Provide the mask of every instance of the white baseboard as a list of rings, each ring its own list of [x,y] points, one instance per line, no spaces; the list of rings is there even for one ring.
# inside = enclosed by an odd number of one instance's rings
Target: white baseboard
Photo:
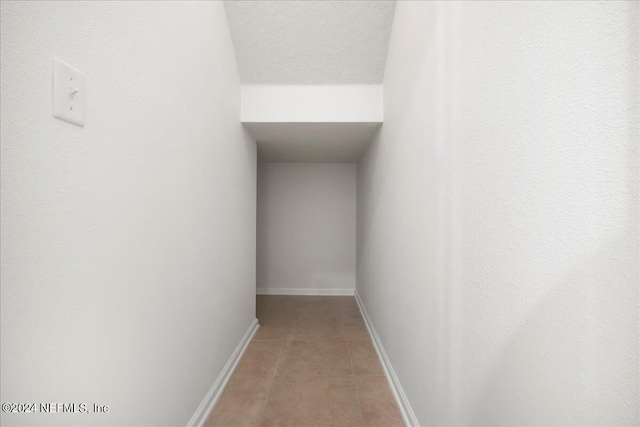
[[[256,288],[256,295],[295,295],[318,296],[354,296],[354,289],[341,289],[337,288],[331,289],[312,289],[290,288]]]
[[[361,312],[377,353],[382,365],[391,389],[399,408],[401,415],[406,426],[411,427],[419,427],[419,423],[397,377],[379,338],[356,289],[355,294],[355,298]]]
[[[224,367],[199,406],[186,427],[199,427],[203,425],[212,410],[219,399],[227,383],[234,371],[248,345],[259,327],[258,319],[254,319],[243,337],[232,354]]]

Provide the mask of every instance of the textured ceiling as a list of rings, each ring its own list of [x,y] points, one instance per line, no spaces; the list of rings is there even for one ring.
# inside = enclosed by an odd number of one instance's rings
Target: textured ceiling
[[[395,1],[224,1],[241,78],[243,84],[377,84],[382,83],[388,45],[395,7]]]

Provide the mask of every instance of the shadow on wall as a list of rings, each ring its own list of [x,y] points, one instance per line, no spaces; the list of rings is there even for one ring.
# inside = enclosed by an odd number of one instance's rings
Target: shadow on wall
[[[566,279],[563,285],[545,298],[528,317],[508,343],[501,356],[497,359],[485,380],[477,402],[468,419],[476,425],[584,425],[639,425],[638,324],[639,320],[638,271],[638,251],[629,249],[629,230],[613,240]]]
[[[263,253],[268,254],[266,242],[268,237],[266,232],[268,226],[271,222],[272,218],[270,214],[271,210],[265,208],[265,202],[263,202],[263,188],[270,188],[270,174],[261,173],[259,159],[257,165],[257,192],[256,197],[257,201],[256,216],[256,289],[264,287],[261,278],[270,276],[272,274],[271,269],[272,263],[268,262],[263,262],[261,258]]]
[[[627,224],[620,233],[567,277],[562,285],[540,302],[508,343],[501,357],[497,359],[485,380],[479,399],[469,417],[477,425],[523,425],[526,419],[530,425],[640,425],[640,331],[639,260],[638,151],[638,124],[640,89],[638,75],[632,72],[628,76],[629,107],[626,123],[629,132],[627,180]],[[637,70],[640,62],[637,25],[629,25],[630,39],[635,41],[636,47],[629,59],[629,70]]]

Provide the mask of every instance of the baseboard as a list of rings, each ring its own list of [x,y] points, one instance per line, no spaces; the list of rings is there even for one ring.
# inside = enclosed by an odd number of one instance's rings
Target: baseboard
[[[331,289],[311,289],[289,288],[257,288],[256,291],[257,295],[296,295],[319,296],[354,296],[354,289],[341,289],[337,288]]]
[[[203,425],[212,410],[219,399],[229,379],[233,373],[245,350],[259,327],[258,319],[254,319],[246,332],[217,378],[206,395],[187,425],[187,427],[199,427]]]
[[[354,294],[361,313],[373,342],[374,346],[382,365],[390,387],[400,410],[405,425],[409,427],[419,427],[419,423],[397,377],[385,351],[359,295],[356,289]]]

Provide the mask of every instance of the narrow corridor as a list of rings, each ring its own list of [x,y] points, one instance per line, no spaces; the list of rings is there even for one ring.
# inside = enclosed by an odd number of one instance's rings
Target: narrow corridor
[[[225,389],[224,393],[207,421],[206,426],[306,425],[325,426],[402,426],[402,420],[354,297],[282,296],[258,296],[256,311],[261,325]]]
[[[640,0],[584,1],[312,0],[51,1],[0,0],[0,427],[168,427],[239,426],[640,427]]]

